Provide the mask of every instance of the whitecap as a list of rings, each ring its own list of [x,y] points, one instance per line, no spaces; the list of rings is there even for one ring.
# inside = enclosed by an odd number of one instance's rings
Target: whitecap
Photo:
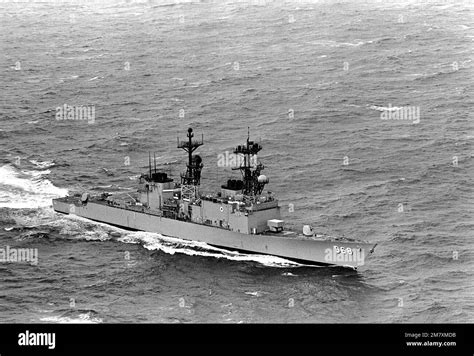
[[[54,161],[45,161],[33,160],[29,160],[29,162],[33,164],[37,167],[41,169],[49,168],[55,165]]]
[[[245,292],[245,294],[254,296],[259,297],[262,295],[262,292],[257,291],[255,292]]]
[[[370,108],[371,109],[379,111],[396,111],[402,109],[401,107],[387,107],[371,105]]]

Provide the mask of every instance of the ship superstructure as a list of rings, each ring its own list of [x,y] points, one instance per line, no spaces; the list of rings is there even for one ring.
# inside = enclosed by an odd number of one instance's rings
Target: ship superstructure
[[[269,181],[267,177],[260,174],[264,167],[260,162],[256,167],[251,167],[251,156],[257,154],[262,148],[259,144],[252,141],[248,137],[245,145],[240,145],[234,149],[234,154],[243,154],[243,164],[232,169],[241,171],[243,179],[229,179],[226,184],[221,186],[220,191],[214,194],[200,194],[200,185],[201,172],[203,165],[201,157],[192,153],[203,144],[203,140],[195,140],[191,127],[187,135],[188,139],[184,141],[178,141],[178,148],[185,150],[188,154],[187,171],[181,174],[181,181],[178,185],[164,173],[151,170],[151,163],[148,175],[141,175],[139,184],[140,200],[142,206],[160,213],[167,218],[193,222],[247,234],[258,234],[269,230],[268,220],[273,220],[270,224],[274,226],[277,220],[282,224],[278,202],[270,193],[262,194],[264,186]]]

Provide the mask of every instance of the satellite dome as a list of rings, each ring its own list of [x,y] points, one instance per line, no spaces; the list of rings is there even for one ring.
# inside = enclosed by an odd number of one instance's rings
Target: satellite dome
[[[264,175],[260,175],[258,178],[258,182],[261,183],[268,183],[269,181],[269,179]]]
[[[313,228],[309,225],[304,225],[303,228],[303,234],[306,236],[313,236],[314,234]]]
[[[83,203],[87,203],[89,196],[90,195],[86,192],[84,192],[81,197],[81,202]]]

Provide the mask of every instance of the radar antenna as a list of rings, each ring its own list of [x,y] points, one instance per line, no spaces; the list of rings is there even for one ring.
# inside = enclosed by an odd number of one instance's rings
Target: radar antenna
[[[201,172],[203,165],[201,157],[198,155],[193,155],[194,151],[203,144],[203,135],[200,140],[194,139],[193,128],[189,128],[187,136],[188,140],[184,141],[180,141],[178,137],[177,147],[182,149],[188,153],[188,159],[187,168],[186,172],[181,174],[181,185],[182,195],[183,199],[192,199],[197,197],[197,189],[200,184]]]
[[[265,185],[269,181],[266,176],[261,175],[261,172],[264,168],[263,164],[257,161],[257,154],[262,148],[261,144],[250,141],[250,130],[248,126],[248,135],[246,144],[237,146],[234,150],[234,154],[242,154],[244,158],[243,164],[240,167],[232,168],[234,170],[240,170],[243,178],[243,188],[242,193],[247,196],[255,197],[261,194]]]

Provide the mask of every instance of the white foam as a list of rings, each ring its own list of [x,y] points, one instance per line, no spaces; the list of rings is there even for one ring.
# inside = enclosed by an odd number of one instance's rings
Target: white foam
[[[314,41],[309,41],[305,43],[312,45],[317,45],[329,47],[339,47],[343,46],[356,47],[367,44],[373,43],[372,39],[367,41],[359,40],[355,43],[349,42],[339,42],[332,40],[318,40]]]
[[[55,165],[56,164],[52,161],[45,161],[33,160],[28,161],[33,164],[39,168],[40,169],[44,169],[49,168]]]
[[[54,220],[51,220],[47,225],[51,227],[59,228],[60,229],[59,233],[64,236],[75,238],[79,240],[96,241],[106,241],[111,240],[110,232],[115,230],[120,231],[125,231],[106,224],[94,222],[85,218],[74,215],[54,215]],[[51,209],[51,213],[54,214],[54,213]],[[91,229],[90,225],[94,227]]]
[[[18,209],[25,208],[37,208],[51,206],[53,198],[61,197],[67,195],[67,189],[55,187],[50,181],[42,176],[50,174],[50,170],[34,171],[20,170],[9,164],[0,167],[0,207],[14,208]]]
[[[371,109],[379,111],[396,111],[402,109],[402,107],[385,107],[372,105],[370,108]]]
[[[41,321],[46,322],[56,323],[63,324],[92,324],[103,323],[102,319],[98,318],[91,317],[90,314],[86,313],[87,314],[81,314],[76,318],[68,317],[56,316],[52,316],[40,318]]]
[[[160,234],[144,232],[132,232],[117,240],[126,243],[140,243],[145,248],[149,250],[159,250],[169,254],[181,253],[192,256],[200,256],[218,258],[222,258],[235,261],[244,261],[257,262],[269,267],[298,267],[304,265],[282,258],[268,255],[248,254],[237,252],[211,246],[203,242],[185,240],[161,235]]]
[[[254,296],[259,297],[262,295],[262,292],[257,291],[255,292],[245,292],[245,294]]]

